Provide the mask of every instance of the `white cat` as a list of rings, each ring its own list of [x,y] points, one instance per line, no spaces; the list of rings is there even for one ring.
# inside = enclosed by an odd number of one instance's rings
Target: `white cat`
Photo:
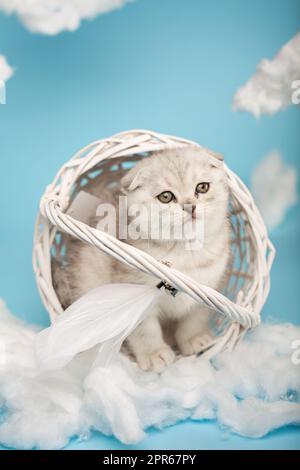
[[[220,156],[206,149],[192,146],[179,149],[161,151],[143,159],[122,178],[120,193],[113,193],[110,202],[116,201],[116,194],[127,195],[128,213],[132,213],[136,208],[140,209],[140,235],[123,240],[148,253],[158,260],[168,262],[175,268],[207,286],[220,290],[230,258],[230,232],[228,214],[228,192],[227,179]],[[173,341],[183,355],[190,355],[202,351],[211,339],[208,323],[212,311],[202,307],[186,294],[179,294],[175,298],[166,294],[153,306],[150,314],[127,339],[127,345],[142,369],[160,372],[176,358],[171,345]],[[57,291],[62,304],[66,307],[87,291],[105,283],[137,283],[154,285],[158,282],[154,277],[129,267],[95,248],[75,240],[68,245],[68,265],[55,270],[54,279]],[[195,251],[187,242],[190,235],[183,237],[174,236],[173,230],[185,223],[192,228],[200,219],[204,223],[201,244]],[[153,206],[163,228],[158,238],[149,238],[149,231],[145,229],[148,216],[151,225],[158,223],[150,210]],[[166,239],[166,235],[171,223],[171,232]],[[97,225],[97,219],[93,219],[92,225]]]

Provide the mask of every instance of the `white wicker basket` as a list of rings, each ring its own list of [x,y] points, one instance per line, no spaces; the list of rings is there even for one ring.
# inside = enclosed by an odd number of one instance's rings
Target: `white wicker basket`
[[[230,192],[230,206],[232,233],[233,268],[228,277],[226,289],[223,294],[198,283],[182,273],[163,264],[149,255],[131,246],[72,217],[67,210],[78,191],[83,188],[92,192],[93,184],[101,185],[105,188],[118,183],[128,168],[128,162],[137,161],[153,151],[198,144],[184,139],[156,133],[151,131],[135,130],[118,134],[110,138],[93,142],[81,150],[61,168],[54,180],[47,188],[41,200],[40,213],[37,220],[34,241],[33,264],[40,295],[53,323],[63,310],[52,283],[52,260],[62,264],[67,247],[65,233],[91,244],[129,265],[151,274],[160,280],[165,280],[173,286],[222,315],[229,321],[226,329],[209,352],[210,357],[222,349],[234,346],[245,330],[257,326],[260,321],[260,313],[269,292],[270,280],[270,271],[275,251],[269,239],[265,225],[249,191],[237,176],[224,164],[228,177]]]

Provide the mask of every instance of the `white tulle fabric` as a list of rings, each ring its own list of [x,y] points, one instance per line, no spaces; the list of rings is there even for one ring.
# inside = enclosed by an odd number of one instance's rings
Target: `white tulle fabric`
[[[90,291],[75,302],[48,328],[39,333],[36,340],[36,353],[41,366],[46,369],[58,369],[63,367],[67,364],[79,353],[90,349],[99,344],[96,362],[98,366],[107,367],[117,355],[124,340],[148,314],[150,306],[158,296],[162,295],[161,291],[154,287],[135,284],[123,284],[110,284],[104,285]]]

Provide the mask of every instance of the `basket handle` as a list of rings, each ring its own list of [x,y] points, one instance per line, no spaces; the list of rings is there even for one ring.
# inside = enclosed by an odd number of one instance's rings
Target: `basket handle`
[[[127,244],[108,234],[98,229],[91,227],[86,224],[75,219],[64,211],[66,207],[66,201],[61,198],[55,193],[49,191],[43,197],[40,204],[40,212],[49,222],[64,232],[89,244],[97,248],[114,257],[120,261],[130,266],[138,269],[168,283],[191,297],[200,304],[212,309],[220,314],[231,322],[239,323],[243,328],[247,329],[256,327],[260,322],[260,317],[259,313],[235,303],[219,292],[209,287],[198,283],[188,276],[175,269],[168,266],[158,261],[150,255],[132,246]]]

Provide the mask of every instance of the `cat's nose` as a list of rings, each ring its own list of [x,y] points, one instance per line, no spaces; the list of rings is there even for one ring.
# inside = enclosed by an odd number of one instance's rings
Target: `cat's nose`
[[[185,204],[183,208],[185,210],[191,214],[194,219],[196,214],[195,212],[196,210],[196,205],[194,204]]]

